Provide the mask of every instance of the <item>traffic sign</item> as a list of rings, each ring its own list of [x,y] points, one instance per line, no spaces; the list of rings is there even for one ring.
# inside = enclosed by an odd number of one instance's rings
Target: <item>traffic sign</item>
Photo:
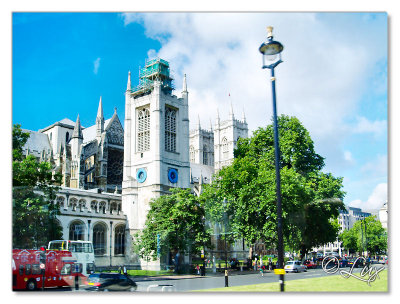
[[[40,264],[40,269],[45,269],[45,264],[41,263],[43,264]]]

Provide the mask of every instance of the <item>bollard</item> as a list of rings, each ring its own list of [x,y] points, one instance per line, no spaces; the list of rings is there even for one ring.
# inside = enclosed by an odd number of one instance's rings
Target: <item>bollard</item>
[[[228,280],[228,270],[225,270],[225,287],[229,287]]]
[[[79,290],[79,277],[77,276],[75,276],[75,290]]]

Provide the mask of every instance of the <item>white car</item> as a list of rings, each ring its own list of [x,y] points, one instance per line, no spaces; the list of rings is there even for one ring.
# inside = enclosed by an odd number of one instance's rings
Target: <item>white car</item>
[[[285,265],[284,269],[286,273],[289,272],[299,272],[303,271],[305,272],[307,271],[307,267],[300,262],[302,261],[288,261]]]

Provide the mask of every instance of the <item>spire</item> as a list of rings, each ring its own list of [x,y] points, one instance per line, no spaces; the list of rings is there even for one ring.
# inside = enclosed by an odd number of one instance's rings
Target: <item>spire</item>
[[[127,91],[131,91],[131,73],[129,70],[128,74],[127,89]]]
[[[213,127],[212,122],[210,117],[210,130],[213,131]]]
[[[242,121],[246,123],[246,121],[245,110],[243,106],[242,120]]]
[[[217,124],[219,124],[220,120],[218,107],[217,109],[216,123]]]
[[[101,135],[104,131],[104,122],[105,124],[103,113],[102,101],[102,97],[100,95],[100,98],[98,110],[96,120],[96,135],[97,137],[101,137]]]
[[[198,114],[198,119],[197,128],[200,129],[201,129],[200,120],[200,118]]]
[[[83,139],[82,131],[79,117],[79,114],[78,114],[76,122],[73,133],[72,138],[76,138]]]
[[[230,111],[229,115],[230,119],[234,119],[233,107],[232,102],[231,100],[230,105]]]
[[[187,92],[187,85],[186,74],[184,74],[183,83],[183,87],[182,92]]]
[[[98,105],[97,119],[99,119],[104,120],[103,111],[102,102],[102,98],[100,95],[99,107]]]

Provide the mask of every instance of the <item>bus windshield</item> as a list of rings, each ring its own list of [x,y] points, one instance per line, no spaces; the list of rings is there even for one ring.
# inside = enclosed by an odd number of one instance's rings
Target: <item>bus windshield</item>
[[[91,253],[93,252],[93,248],[91,242],[84,242],[64,241],[51,241],[49,245],[49,250],[68,250],[75,253]]]
[[[69,248],[70,246],[69,250],[72,252],[75,252],[92,253],[93,251],[91,243],[79,243],[71,242]]]

